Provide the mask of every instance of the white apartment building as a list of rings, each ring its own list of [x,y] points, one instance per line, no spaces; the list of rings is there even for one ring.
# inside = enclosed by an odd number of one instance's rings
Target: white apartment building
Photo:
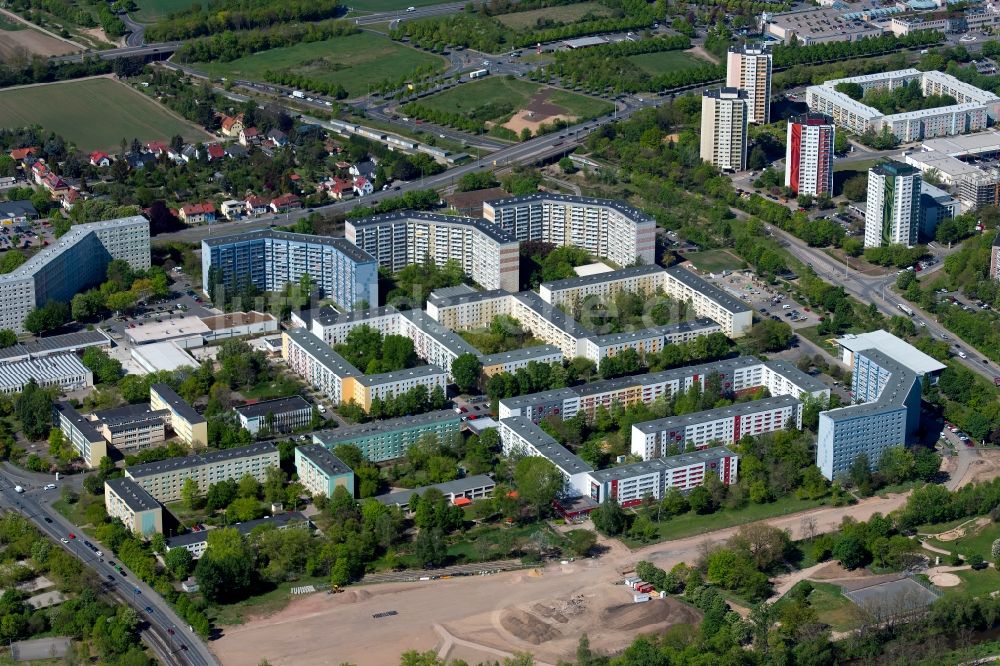
[[[444,265],[449,259],[457,261],[469,277],[485,289],[517,290],[519,278],[519,243],[515,238],[497,226],[476,218],[467,218],[406,211],[357,220],[347,219],[344,233],[347,239],[376,258],[379,264],[397,271],[408,265],[424,263],[428,259],[438,266]]]
[[[738,456],[726,447],[714,447],[664,458],[659,458],[592,472],[587,475],[588,486],[579,490],[598,504],[611,497],[625,508],[641,504],[645,496],[650,495],[655,499],[662,499],[668,489],[677,489],[684,492],[703,484],[711,476],[717,476],[724,485],[736,483],[738,475]]]
[[[415,309],[402,312],[400,316],[400,334],[412,339],[416,355],[428,363],[444,369],[449,375],[453,361],[459,356],[467,353],[480,356],[479,351],[467,342],[459,335],[439,324],[424,311]]]
[[[675,344],[687,342],[703,335],[722,331],[722,327],[715,322],[707,319],[703,319],[653,327],[642,330],[594,336],[580,339],[578,343],[578,355],[593,360],[599,369],[602,361],[606,358],[614,356],[628,349],[634,350],[642,357],[647,354],[659,353],[667,344]]]
[[[594,333],[587,329],[567,315],[561,310],[545,302],[537,293],[525,291],[512,295],[511,315],[518,320],[522,327],[531,332],[533,336],[560,349],[566,358],[573,358],[579,354],[579,340],[590,336]]]
[[[790,424],[797,428],[801,427],[803,401],[788,394],[770,398],[635,424],[631,431],[631,453],[645,460],[663,457],[672,445],[682,452],[689,446],[701,449],[717,445],[732,445],[746,435],[757,435],[784,429]]]
[[[702,160],[712,164],[725,171],[737,172],[746,170],[747,152],[747,130],[748,118],[747,91],[736,88],[727,87],[703,92],[702,99],[700,156]]]
[[[540,284],[537,292],[544,301],[557,306],[573,306],[592,296],[608,301],[618,292],[628,292],[650,296],[658,292],[664,292],[667,278],[665,269],[657,265],[627,266],[620,270],[585,276],[574,277]]]
[[[762,45],[731,46],[727,54],[727,66],[726,87],[741,89],[747,91],[748,122],[758,124],[768,124],[770,120],[770,105],[773,55]]]
[[[198,485],[199,492],[204,494],[213,483],[229,479],[237,480],[248,474],[262,483],[266,480],[267,468],[279,466],[279,456],[277,448],[269,441],[242,447],[170,459],[125,468],[126,477],[143,487],[157,502],[166,503],[182,499],[181,491],[187,479],[193,479]]]
[[[564,481],[562,494],[570,496],[580,493],[579,489],[587,486],[586,481],[587,474],[593,471],[593,467],[561,445],[530,419],[519,416],[501,419],[498,431],[501,442],[503,456],[541,456],[553,463],[562,475]]]
[[[668,296],[683,301],[689,301],[693,306],[696,316],[711,319],[719,324],[728,337],[735,338],[743,336],[751,327],[753,311],[749,305],[708,282],[679,265],[665,269],[666,279],[664,290]]]
[[[69,302],[75,294],[104,281],[108,263],[115,258],[125,260],[133,269],[146,270],[151,266],[149,222],[144,217],[135,216],[72,226],[67,233],[36,254],[12,272],[0,276],[0,300],[4,305],[0,310],[0,329],[10,329],[17,333],[24,333],[23,322],[29,312],[51,300]]]
[[[348,333],[356,327],[366,325],[380,332],[383,336],[392,334],[399,335],[400,312],[391,306],[382,306],[374,308],[344,312],[340,312],[328,307],[312,311],[310,318],[309,330],[328,345],[344,344]],[[293,324],[296,318],[293,313]]]
[[[833,172],[835,129],[832,117],[823,114],[807,113],[789,118],[787,126],[785,185],[797,194],[805,194],[815,197],[823,195],[833,196]]]
[[[592,254],[607,258],[623,267],[638,262],[646,264],[655,264],[655,221],[649,216],[618,201],[544,193],[485,202],[482,215],[488,222],[500,227],[519,241],[539,240],[561,246],[568,245],[583,248]],[[516,288],[500,287],[515,292]]]
[[[466,330],[488,327],[496,316],[510,315],[512,304],[511,293],[501,290],[464,293],[441,297],[432,292],[426,303],[426,314],[442,325],[451,330]]]
[[[864,247],[877,247],[893,244],[912,246],[917,243],[921,218],[920,214],[921,172],[914,167],[891,161],[869,169],[865,222]]]

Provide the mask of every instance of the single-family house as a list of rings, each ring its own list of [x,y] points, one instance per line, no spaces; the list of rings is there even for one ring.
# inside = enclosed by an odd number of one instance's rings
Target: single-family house
[[[186,204],[180,208],[178,217],[188,225],[214,222],[216,218],[216,210],[213,204],[209,202],[204,203]]]
[[[353,191],[358,196],[367,196],[372,194],[374,190],[374,187],[368,179],[364,177],[356,177],[353,182]]]
[[[349,172],[352,176],[365,178],[370,181],[374,181],[376,172],[377,164],[374,160],[366,160],[368,161],[359,162],[350,166]]]
[[[43,185],[44,179],[48,174],[49,170],[46,164],[42,161],[37,161],[31,165],[31,172],[34,182],[38,185]]]
[[[72,210],[73,208],[82,198],[78,190],[74,188],[70,187],[58,195],[62,208],[68,212]]]
[[[270,206],[273,213],[280,213],[295,209],[300,209],[302,206],[300,199],[294,194],[287,193],[279,196],[272,200]]]
[[[140,169],[144,168],[148,165],[155,163],[156,159],[155,155],[151,153],[131,153],[125,157],[131,169]]]
[[[69,186],[61,177],[54,173],[48,172],[43,179],[42,185],[53,195],[58,195],[69,189]]]
[[[208,156],[208,160],[211,161],[217,159],[221,159],[226,156],[225,148],[221,144],[215,143],[206,146],[206,151]]]
[[[227,200],[221,203],[220,210],[224,217],[229,220],[235,220],[240,218],[246,211],[246,202],[238,200]]]
[[[338,161],[334,164],[338,171],[349,171],[351,166],[350,162],[342,161]]]
[[[231,144],[225,147],[225,152],[228,157],[235,159],[240,159],[246,157],[248,153],[247,148],[240,144]]]
[[[99,167],[107,167],[111,165],[111,160],[109,154],[99,151],[95,151],[90,154],[90,159],[89,161],[92,166]]]
[[[38,147],[25,147],[11,150],[10,157],[17,162],[23,162],[28,157],[37,155]]]
[[[222,115],[221,126],[221,132],[224,136],[231,137],[239,137],[244,128],[243,119],[244,117],[242,113],[234,117]]]
[[[353,182],[349,180],[337,177],[333,177],[324,182],[321,187],[326,190],[329,197],[335,200],[342,200],[345,195],[349,195],[353,193]]]
[[[246,147],[259,144],[261,140],[260,133],[256,127],[248,127],[241,130],[239,134],[239,140],[240,144]]]
[[[169,152],[170,148],[168,144],[162,141],[151,141],[146,144],[146,151],[151,154],[158,156],[162,154],[166,154]]]
[[[249,216],[256,217],[266,214],[270,211],[270,203],[266,198],[254,195],[250,195],[245,199],[246,207],[246,212]]]
[[[187,163],[198,160],[200,156],[200,152],[196,146],[192,144],[188,144],[183,147],[180,154],[180,160]]]
[[[288,142],[288,137],[286,133],[276,128],[271,130],[267,134],[267,138],[274,147],[280,147],[285,146]]]

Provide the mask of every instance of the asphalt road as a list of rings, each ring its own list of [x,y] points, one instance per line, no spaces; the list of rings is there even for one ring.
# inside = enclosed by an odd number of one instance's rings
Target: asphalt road
[[[124,577],[112,569],[107,561],[111,555],[109,551],[101,559],[83,544],[85,537],[79,527],[72,524],[52,507],[50,503],[59,498],[59,489],[45,491],[43,484],[53,482],[54,476],[30,473],[4,464],[0,470],[0,508],[18,512],[31,520],[42,533],[51,538],[92,569],[103,582],[104,588],[135,608],[146,623],[141,631],[142,637],[154,650],[163,663],[180,666],[213,666],[218,663],[207,647],[172,610],[161,596],[127,570]],[[75,475],[59,481],[57,485],[67,483],[78,488],[82,482],[82,475]],[[60,540],[67,537],[70,532],[78,537],[63,545]],[[26,492],[16,493],[14,485],[21,485]],[[147,607],[152,609],[152,613],[145,611]]]
[[[453,14],[462,12],[467,3],[463,1],[424,7],[417,7],[412,11],[401,10],[386,12],[379,12],[352,18],[356,25],[367,25],[386,22],[390,22],[401,19],[418,19],[441,15]],[[348,7],[349,11],[353,8]]]
[[[126,36],[126,46],[131,47],[143,46],[145,42],[144,36],[145,26],[137,22],[130,16],[126,13],[119,14],[128,32]]]
[[[104,60],[135,56],[145,56],[159,54],[171,54],[181,46],[184,42],[168,42],[144,45],[131,45],[132,40],[131,35],[127,40],[128,46],[100,51],[90,51],[85,53],[54,57],[48,59],[54,63],[79,62],[88,57],[97,57]]]

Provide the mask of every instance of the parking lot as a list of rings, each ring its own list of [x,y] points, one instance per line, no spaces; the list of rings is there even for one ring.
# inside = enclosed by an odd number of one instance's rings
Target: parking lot
[[[47,246],[55,241],[51,226],[48,221],[32,221],[22,226],[8,225],[0,225],[0,251],[16,248],[23,250]]]
[[[715,278],[714,282],[730,294],[748,303],[758,312],[760,317],[789,323],[794,329],[819,324],[819,317],[808,307],[800,304],[782,290],[766,283],[758,278],[750,271],[733,272],[720,278]],[[712,281],[708,276],[703,276]]]

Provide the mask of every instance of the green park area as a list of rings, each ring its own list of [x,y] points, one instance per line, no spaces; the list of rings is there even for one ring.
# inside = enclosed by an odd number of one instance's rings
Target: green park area
[[[973,555],[979,555],[987,561],[993,560],[991,552],[993,542],[1000,538],[1000,524],[989,522],[983,523],[988,519],[982,518],[975,521],[971,521],[956,529],[965,534],[956,539],[943,540],[938,538],[929,539],[930,544],[957,553],[966,558]]]
[[[332,86],[342,86],[349,97],[365,96],[375,86],[387,80],[394,80],[419,68],[438,65],[443,69],[445,62],[443,58],[416,50],[374,33],[364,32],[320,41],[262,51],[227,62],[220,61],[193,63],[193,67],[215,78],[267,80],[267,72],[285,73]]]
[[[139,0],[137,4],[138,10],[131,16],[137,21],[144,23],[153,23],[175,12],[186,10],[194,4],[195,0]]]
[[[125,85],[108,78],[92,78],[0,92],[0,127],[22,127],[38,124],[44,129],[60,135],[83,151],[100,150],[117,150],[123,138],[129,141],[136,137],[142,142],[157,140],[168,141],[173,135],[179,135],[190,141],[206,141],[209,136],[147,97]]]
[[[691,261],[699,270],[714,273],[718,273],[725,270],[734,271],[742,268],[747,264],[727,250],[706,250],[706,251],[684,254],[685,258]]]
[[[713,64],[684,51],[661,51],[650,53],[629,56],[626,58],[640,69],[651,76],[657,76],[667,71],[679,71]]]
[[[548,23],[567,24],[575,23],[586,18],[601,18],[609,16],[612,12],[610,8],[597,2],[584,2],[576,4],[569,4],[558,6],[553,6],[521,12],[515,12],[501,15],[496,18],[507,27],[517,30],[531,30]]]
[[[498,120],[514,111],[529,107],[532,101],[541,97],[538,93],[544,89],[547,93],[543,102],[561,107],[563,113],[580,118],[594,117],[610,111],[612,107],[608,102],[576,93],[544,87],[539,84],[510,77],[489,77],[471,83],[465,84],[423,99],[419,101],[419,106],[444,113],[458,113],[478,117],[495,110],[495,114],[484,120]]]

